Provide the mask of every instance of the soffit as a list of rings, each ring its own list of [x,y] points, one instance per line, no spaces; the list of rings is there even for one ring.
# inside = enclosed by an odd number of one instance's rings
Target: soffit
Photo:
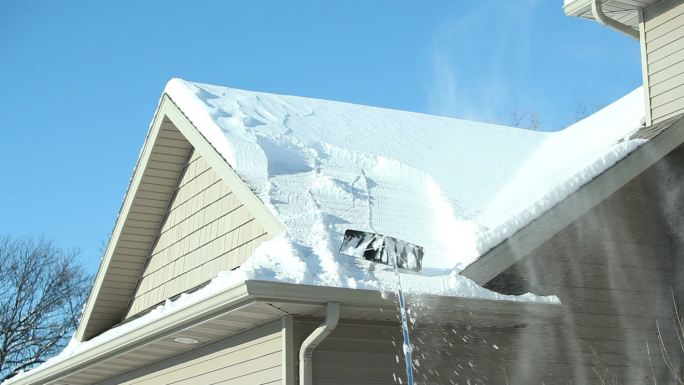
[[[142,270],[155,240],[192,148],[191,144],[165,116],[157,116],[145,144],[125,198],[87,304],[79,328],[81,340],[88,340],[121,321],[135,290]]]
[[[650,140],[662,133],[682,118],[682,115],[678,115],[647,127],[643,127],[633,134],[629,139],[639,139]]]
[[[638,9],[647,7],[659,0],[604,0],[602,7],[605,15],[621,23],[629,26],[637,30],[639,22]],[[593,16],[591,8],[591,0],[576,0],[564,5],[564,10],[567,15],[593,20]]]

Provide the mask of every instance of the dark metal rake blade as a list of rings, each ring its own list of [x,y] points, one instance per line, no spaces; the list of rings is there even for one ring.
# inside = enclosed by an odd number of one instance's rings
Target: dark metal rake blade
[[[420,272],[422,267],[423,248],[405,241],[384,235],[355,230],[346,230],[343,242],[339,252],[343,254],[393,266],[395,261],[398,268]]]

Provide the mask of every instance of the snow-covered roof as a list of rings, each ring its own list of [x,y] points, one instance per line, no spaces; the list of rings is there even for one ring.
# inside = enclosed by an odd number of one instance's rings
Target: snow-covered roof
[[[340,265],[338,252],[345,229],[354,229],[375,232],[405,240],[425,248],[424,266],[430,271],[462,269],[633,150],[644,141],[627,139],[639,126],[644,113],[641,87],[595,114],[558,132],[541,132],[443,117],[329,101],[240,90],[173,79],[164,90],[231,166],[285,225],[292,255],[301,260],[312,254],[319,259],[319,271],[314,272],[321,283],[337,284],[355,273]]]
[[[63,353],[28,373],[22,373],[8,382],[30,382],[33,374],[62,370],[101,346],[121,340],[123,336],[255,280],[351,288],[391,290],[397,280],[392,272],[338,253],[345,229],[373,231],[408,241],[425,247],[424,270],[421,274],[401,274],[402,284],[407,291],[487,300],[557,304],[559,299],[528,294],[518,297],[494,293],[459,275],[459,271],[638,147],[644,140],[628,140],[629,136],[638,129],[644,112],[640,88],[591,116],[554,134],[428,115],[298,97],[259,93],[172,79],[164,90],[187,118],[285,226],[286,233],[262,244],[239,269],[222,273],[204,288],[166,303],[150,312],[85,342],[73,341]]]

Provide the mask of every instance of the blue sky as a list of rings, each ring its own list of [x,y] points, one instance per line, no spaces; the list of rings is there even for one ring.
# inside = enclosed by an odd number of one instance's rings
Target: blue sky
[[[562,0],[414,1],[365,0],[296,1],[114,1],[0,1],[0,162],[3,166],[0,202],[0,233],[44,235],[62,247],[80,247],[87,269],[95,272],[116,216],[161,91],[170,77],[263,91],[337,100],[507,124],[513,111],[538,113],[544,130],[557,130],[574,121],[579,104],[591,109],[614,100],[642,84],[638,42],[594,23],[567,17],[562,13]]]

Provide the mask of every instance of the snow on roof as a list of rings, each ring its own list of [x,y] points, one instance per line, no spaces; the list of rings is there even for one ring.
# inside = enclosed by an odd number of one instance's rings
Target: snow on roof
[[[376,232],[405,240],[425,248],[424,266],[434,269],[460,270],[636,148],[642,141],[624,139],[639,128],[644,113],[641,87],[593,115],[559,132],[548,133],[429,115],[336,102],[247,91],[173,79],[168,84],[165,91],[243,179],[286,226],[293,253],[302,260],[314,254],[320,261],[315,272],[322,282],[335,284],[344,279],[334,261],[344,258],[337,254],[346,229]]]

